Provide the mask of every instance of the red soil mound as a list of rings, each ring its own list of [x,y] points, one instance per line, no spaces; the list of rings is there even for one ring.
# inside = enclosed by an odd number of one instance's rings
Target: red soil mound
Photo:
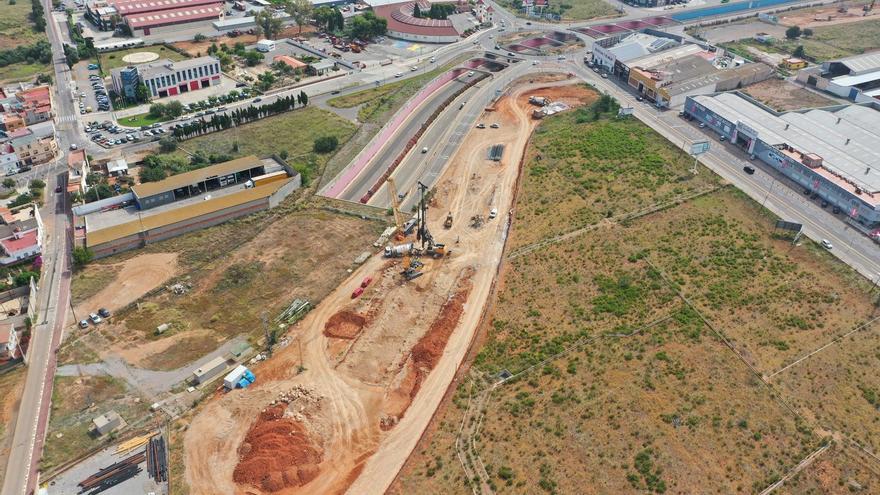
[[[442,355],[449,338],[457,325],[460,319],[471,288],[469,282],[443,305],[437,318],[425,334],[413,348],[411,356],[412,369],[416,374],[415,382],[410,393],[410,398],[414,398],[420,388],[421,382],[434,367]]]
[[[252,485],[269,492],[279,491],[287,487],[304,485],[316,477],[318,473],[318,464],[322,461],[323,451],[314,445],[301,424],[291,419],[282,417],[286,406],[278,405],[265,409],[246,436],[239,450],[239,462],[234,471],[233,478],[235,482]]]
[[[354,339],[365,325],[367,320],[364,316],[348,311],[340,311],[332,316],[327,322],[323,332],[325,336],[344,339]]]

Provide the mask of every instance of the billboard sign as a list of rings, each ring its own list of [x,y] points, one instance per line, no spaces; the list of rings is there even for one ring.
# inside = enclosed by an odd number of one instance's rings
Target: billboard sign
[[[780,229],[798,232],[802,229],[803,225],[799,223],[783,221],[784,220],[777,220],[776,223],[775,228]]]
[[[633,107],[620,107],[618,113],[618,117],[620,117],[632,115],[634,110]]]
[[[698,142],[691,143],[690,154],[696,156],[704,153],[709,150],[709,141],[700,141]]]

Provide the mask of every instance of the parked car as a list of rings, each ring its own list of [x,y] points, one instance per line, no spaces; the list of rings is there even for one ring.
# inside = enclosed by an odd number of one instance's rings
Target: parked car
[[[403,76],[403,73],[401,72],[399,72],[394,75],[395,78],[399,78]]]
[[[70,150],[76,150],[78,149],[78,145],[74,143],[70,145]]]
[[[753,167],[749,166],[744,166],[743,169],[743,171],[750,175],[754,174],[755,173],[755,169]]]
[[[488,218],[491,219],[493,219],[497,217],[497,212],[498,214],[497,208],[493,207],[490,211]]]
[[[102,319],[99,315],[95,313],[91,313],[89,316],[89,320],[95,325],[99,324],[102,320]]]
[[[822,247],[826,249],[831,250],[833,247],[832,243],[826,239],[822,239],[821,242]]]
[[[500,124],[496,123],[494,123],[490,125],[491,128],[496,129],[500,128]]]
[[[262,101],[262,98],[260,97],[258,97],[253,100],[256,103],[258,103]]]
[[[79,327],[83,329],[87,329],[89,326],[89,321],[84,319],[79,322]]]
[[[106,318],[110,317],[110,311],[105,308],[100,308],[98,311],[98,313],[101,317]]]
[[[96,70],[100,67],[96,64],[89,64],[87,68],[90,70]]]
[[[486,127],[484,123],[480,123],[475,127],[478,129],[485,129],[485,127]]]
[[[472,77],[475,73],[474,71],[470,71],[467,73],[468,77]]]
[[[64,190],[63,189],[62,185],[58,184],[55,189],[55,193],[60,193]]]

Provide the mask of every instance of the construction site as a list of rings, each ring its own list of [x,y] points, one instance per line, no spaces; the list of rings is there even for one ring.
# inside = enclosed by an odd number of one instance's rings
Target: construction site
[[[214,396],[186,422],[183,435],[184,480],[193,494],[242,493],[381,493],[391,484],[435,412],[473,340],[494,285],[504,249],[523,151],[537,123],[528,97],[540,94],[573,108],[589,102],[595,94],[561,75],[546,75],[540,80],[517,80],[482,118],[498,123],[492,134],[471,129],[433,189],[419,183],[414,213],[399,211],[400,195],[392,178],[388,183],[395,226],[386,232],[388,241],[286,334],[292,342],[254,369],[260,380],[245,389]],[[494,147],[497,161],[486,153]]]

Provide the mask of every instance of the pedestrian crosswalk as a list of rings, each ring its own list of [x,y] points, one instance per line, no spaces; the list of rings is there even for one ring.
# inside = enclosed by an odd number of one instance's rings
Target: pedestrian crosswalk
[[[55,120],[57,124],[58,123],[70,122],[74,122],[78,119],[76,115],[64,115],[62,116],[56,116]]]

